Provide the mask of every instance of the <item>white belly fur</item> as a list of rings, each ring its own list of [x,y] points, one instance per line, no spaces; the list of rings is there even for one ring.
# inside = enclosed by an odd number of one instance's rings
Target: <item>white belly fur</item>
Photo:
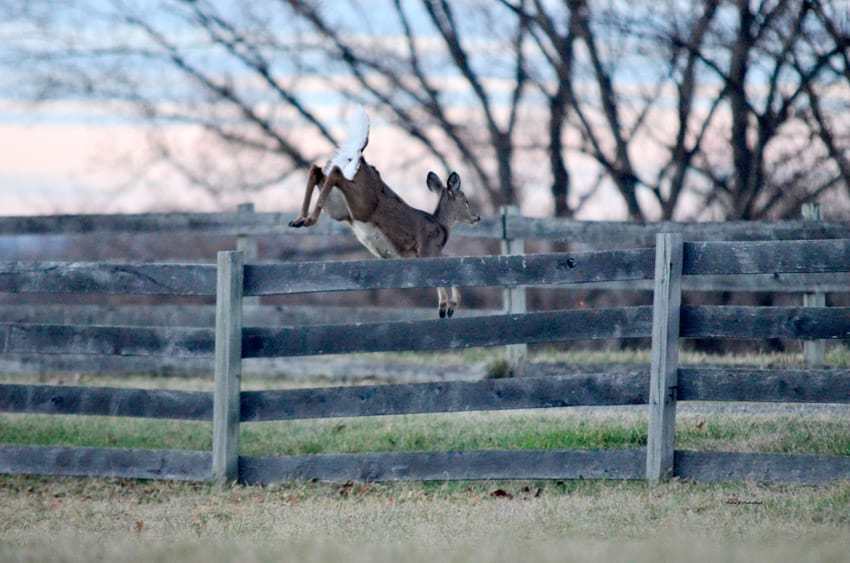
[[[375,226],[369,223],[354,220],[351,224],[352,231],[359,242],[378,258],[399,258],[400,255],[393,243]]]

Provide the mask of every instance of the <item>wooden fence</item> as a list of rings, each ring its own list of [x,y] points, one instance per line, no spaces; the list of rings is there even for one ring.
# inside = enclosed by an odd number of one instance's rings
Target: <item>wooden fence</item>
[[[701,481],[740,480],[815,483],[850,477],[850,456],[835,456],[683,451],[675,450],[675,402],[692,400],[850,403],[850,372],[843,370],[769,370],[678,367],[677,349],[679,338],[756,338],[829,339],[850,337],[850,307],[681,307],[682,281],[695,276],[846,273],[850,268],[850,240],[743,242],[683,242],[680,234],[660,234],[655,248],[562,254],[321,263],[244,264],[241,251],[220,252],[217,265],[0,263],[0,292],[216,295],[216,328],[178,327],[119,327],[30,324],[0,324],[0,353],[215,357],[215,393],[38,385],[0,385],[0,412],[102,415],[213,421],[213,452],[22,446],[0,446],[0,473],[91,475],[262,483],[297,479],[344,480],[557,479],[584,478],[645,479],[654,482],[674,476]],[[239,424],[276,420],[602,405],[635,405],[648,404],[650,424],[646,449],[379,453],[252,457],[239,456]],[[614,376],[603,373],[493,380],[242,392],[239,387],[242,358],[496,346],[577,339],[652,337],[652,362],[648,369]],[[277,327],[244,326],[242,308],[245,296],[409,287],[554,285],[653,279],[655,305],[495,315],[455,319]]]
[[[625,222],[588,222],[559,219],[534,219],[521,216],[515,208],[503,208],[498,217],[485,218],[478,227],[458,226],[452,236],[501,239],[503,255],[525,254],[526,240],[564,241],[612,246],[652,244],[658,232],[680,233],[684,240],[766,240],[850,238],[850,224],[822,222],[817,204],[806,205],[802,220],[773,222],[664,223],[640,224]],[[258,259],[257,235],[329,236],[350,235],[346,228],[332,221],[323,221],[311,229],[292,229],[287,226],[292,214],[256,213],[252,204],[242,204],[235,213],[179,213],[124,215],[84,215],[0,217],[0,235],[77,234],[114,232],[129,233],[194,232],[237,236],[237,247],[249,262]],[[216,309],[209,306],[145,306],[67,305],[60,306],[0,305],[0,323],[95,324],[121,326],[134,325],[176,325],[194,327],[213,327]],[[744,276],[719,274],[684,277],[681,284],[686,291],[756,291],[804,294],[804,305],[825,306],[825,293],[848,292],[847,274],[827,272],[808,274],[775,272]],[[0,357],[0,369],[8,373],[46,373],[61,372],[106,373],[127,372],[199,374],[209,373],[212,364],[205,359],[136,358],[132,360],[95,360],[82,356],[46,356],[19,354]],[[257,296],[245,297],[245,318],[253,326],[324,324],[344,314],[348,318],[374,322],[429,319],[435,314],[431,308],[350,308],[303,306],[260,306]],[[636,280],[602,280],[577,284],[561,283],[558,287],[653,291],[653,279]],[[506,288],[503,293],[503,313],[526,312],[526,286]],[[823,342],[805,342],[804,355],[807,367],[822,367],[826,360]],[[506,346],[506,357],[515,373],[522,373],[527,353],[525,344]],[[461,309],[460,316],[487,315],[493,311]]]

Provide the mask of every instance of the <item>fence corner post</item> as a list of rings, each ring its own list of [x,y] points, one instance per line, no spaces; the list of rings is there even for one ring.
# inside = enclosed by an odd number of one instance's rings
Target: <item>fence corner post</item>
[[[674,463],[676,401],[681,303],[681,283],[683,263],[683,244],[682,235],[677,233],[659,233],[656,238],[655,272],[649,402],[649,420],[646,459],[646,478],[652,485],[673,477]]]
[[[822,340],[803,341],[803,351],[805,367],[816,368],[825,366],[825,346],[826,342]],[[803,307],[826,307],[825,292],[808,292],[803,294]],[[808,203],[803,205],[802,210],[802,218],[807,221],[822,221],[821,205],[817,203]]]
[[[216,323],[215,334],[215,380],[213,426],[212,479],[219,486],[223,487],[238,480],[241,365],[243,272],[244,256],[241,251],[220,251],[217,257]]]
[[[501,255],[525,255],[525,240],[511,238],[508,229],[508,217],[521,215],[517,206],[502,206],[500,212],[502,229],[501,244]],[[521,376],[525,374],[527,361],[528,349],[527,344],[514,344],[505,346],[505,360],[511,373],[515,376]],[[526,312],[526,287],[521,287],[503,288],[503,314],[521,314]]]

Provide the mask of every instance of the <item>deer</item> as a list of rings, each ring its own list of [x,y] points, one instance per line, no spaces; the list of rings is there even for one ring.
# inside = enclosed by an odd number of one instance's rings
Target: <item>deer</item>
[[[448,241],[451,228],[458,223],[477,224],[481,217],[473,212],[469,200],[462,190],[460,176],[454,171],[450,173],[445,184],[435,172],[429,171],[426,177],[426,185],[429,190],[440,195],[435,211],[430,213],[410,206],[383,181],[379,172],[375,167],[367,163],[362,153],[368,143],[369,121],[364,109],[360,108],[356,114],[348,139],[322,167],[314,164],[310,168],[300,215],[288,224],[294,228],[311,227],[317,223],[324,209],[334,220],[347,224],[359,242],[374,256],[384,259],[440,256]],[[439,287],[438,292],[438,313],[440,318],[451,318],[460,304],[461,295],[458,287]],[[319,195],[311,212],[310,206],[315,188],[319,188]]]

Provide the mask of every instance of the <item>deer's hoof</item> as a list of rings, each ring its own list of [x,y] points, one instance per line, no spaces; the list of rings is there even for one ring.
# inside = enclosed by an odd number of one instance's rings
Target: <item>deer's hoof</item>
[[[303,226],[307,218],[303,217],[299,217],[289,222],[289,226],[295,228],[299,228]]]
[[[446,310],[447,317],[451,318],[452,317],[454,312],[454,308],[450,307]]]
[[[439,317],[441,318],[445,318],[447,313],[446,306],[442,304],[439,307]]]

